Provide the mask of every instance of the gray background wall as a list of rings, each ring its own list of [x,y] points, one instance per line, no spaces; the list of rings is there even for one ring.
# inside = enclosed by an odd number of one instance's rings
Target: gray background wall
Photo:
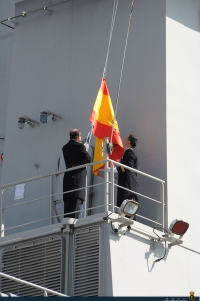
[[[3,165],[2,184],[49,173],[57,170],[57,160],[61,153],[62,146],[68,141],[68,134],[71,128],[79,127],[85,137],[90,127],[89,118],[101,81],[108,43],[113,4],[113,1],[74,0],[53,8],[55,14],[51,15],[43,11],[29,15],[25,18],[18,19],[19,24],[15,27],[12,54],[8,108],[8,115],[6,121],[5,159]],[[139,169],[156,177],[166,180],[166,117],[165,98],[166,92],[165,85],[166,81],[165,56],[166,43],[165,34],[165,19],[166,9],[165,0],[139,1],[135,2],[120,94],[117,117],[122,138],[131,132],[139,137],[137,151],[139,158]],[[114,107],[116,97],[130,10],[132,1],[119,1],[119,5],[111,45],[107,73],[107,82]],[[15,214],[10,221],[11,212],[7,213],[9,221],[7,226],[12,226],[18,223],[19,218],[24,219],[47,218],[49,210],[48,201],[38,202],[34,205],[28,204],[26,210],[15,209]],[[39,121],[40,112],[46,109],[51,110],[64,117],[54,123],[49,119],[46,125],[41,124],[31,129],[27,124],[23,130],[17,128],[17,119],[25,114]],[[60,1],[24,1],[16,4],[16,14],[38,8],[48,4]],[[162,221],[159,206],[155,206],[140,198],[142,206],[141,213],[152,219]],[[140,177],[140,192],[155,198],[160,198],[160,187]],[[26,197],[24,201],[29,200],[29,196],[36,197],[40,194],[46,196],[49,192],[48,181],[37,186],[26,187]],[[14,190],[5,192],[5,201],[8,206],[18,202],[13,200]],[[97,189],[93,201],[93,206],[102,202],[102,195]],[[57,187],[62,190],[62,175],[57,178]],[[33,163],[38,163],[41,167],[37,170]],[[60,168],[64,170],[64,163],[62,158]],[[62,203],[59,210],[62,212]]]
[[[13,31],[7,27],[1,25],[0,28],[0,138],[5,138],[5,127],[7,112],[8,93],[9,89],[10,67],[12,52]],[[7,1],[5,0],[0,0],[0,20],[4,20],[9,17],[15,15],[15,6],[16,0]],[[0,156],[4,151],[4,140],[0,140]],[[0,178],[1,180],[2,161],[0,161]]]

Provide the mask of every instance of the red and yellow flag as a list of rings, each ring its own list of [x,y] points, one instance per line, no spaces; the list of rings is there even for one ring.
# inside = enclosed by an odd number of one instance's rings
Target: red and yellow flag
[[[101,87],[98,92],[96,100],[90,117],[90,121],[93,125],[93,133],[96,138],[95,148],[94,155],[94,162],[104,159],[104,154],[102,151],[105,136],[111,138],[112,128],[113,128],[112,142],[114,146],[112,154],[109,154],[109,158],[116,161],[120,160],[124,152],[124,150],[122,142],[119,131],[118,124],[114,116],[114,112],[111,100],[105,78],[102,81]],[[93,173],[99,176],[98,169],[104,169],[104,164],[103,163],[93,165]]]

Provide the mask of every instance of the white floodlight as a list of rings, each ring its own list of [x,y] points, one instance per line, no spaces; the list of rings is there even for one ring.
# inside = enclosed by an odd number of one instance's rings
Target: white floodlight
[[[118,213],[120,217],[124,217],[126,216],[130,218],[131,219],[133,219],[136,214],[140,208],[140,204],[136,201],[134,199],[128,200],[130,199],[127,199],[123,201],[119,209],[119,213]]]
[[[130,199],[127,199],[123,201],[119,209],[118,216],[118,218],[114,218],[110,217],[110,214],[106,217],[103,218],[103,220],[110,220],[111,222],[111,229],[112,229],[114,233],[119,234],[125,235],[126,231],[131,229],[131,224],[132,226],[134,222],[133,219],[140,208],[140,204],[136,201],[134,199],[128,200]],[[113,225],[113,223],[117,223],[118,225],[116,229]],[[125,227],[126,227],[126,230],[120,230]]]

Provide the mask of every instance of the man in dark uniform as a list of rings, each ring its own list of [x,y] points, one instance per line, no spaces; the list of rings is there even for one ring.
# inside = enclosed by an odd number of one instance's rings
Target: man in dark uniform
[[[64,174],[63,183],[63,192],[69,191],[83,187],[83,189],[73,192],[63,194],[64,208],[64,217],[70,217],[75,218],[75,213],[67,214],[68,213],[76,211],[77,200],[80,200],[82,203],[85,199],[86,174],[86,168],[85,167],[67,172]],[[69,168],[85,164],[91,162],[91,158],[87,151],[85,146],[81,142],[81,133],[78,129],[74,129],[70,131],[70,139],[68,143],[62,147],[64,159],[66,165],[66,169]]]
[[[128,166],[132,168],[137,169],[138,162],[137,157],[134,151],[134,149],[138,141],[138,138],[131,134],[129,134],[125,139],[123,143],[125,150],[124,154],[120,162],[120,163]],[[137,174],[120,166],[117,167],[118,177],[118,185],[133,191],[137,191],[138,185]],[[117,206],[120,207],[122,203],[125,199],[130,199],[134,198],[137,202],[138,200],[137,196],[136,194],[118,187],[117,200]]]

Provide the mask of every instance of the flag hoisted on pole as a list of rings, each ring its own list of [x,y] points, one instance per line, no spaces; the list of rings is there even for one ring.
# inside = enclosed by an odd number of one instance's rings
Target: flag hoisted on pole
[[[113,150],[112,154],[109,154],[109,158],[116,161],[120,160],[124,152],[122,141],[120,135],[117,121],[116,121],[114,112],[111,100],[105,78],[103,78],[101,86],[98,92],[96,100],[90,117],[90,121],[93,126],[93,133],[96,138],[94,154],[94,162],[104,159],[104,154],[102,150],[103,145],[105,137],[111,138],[113,145]],[[101,163],[93,165],[93,174],[99,175],[98,169],[103,169],[105,164]]]

